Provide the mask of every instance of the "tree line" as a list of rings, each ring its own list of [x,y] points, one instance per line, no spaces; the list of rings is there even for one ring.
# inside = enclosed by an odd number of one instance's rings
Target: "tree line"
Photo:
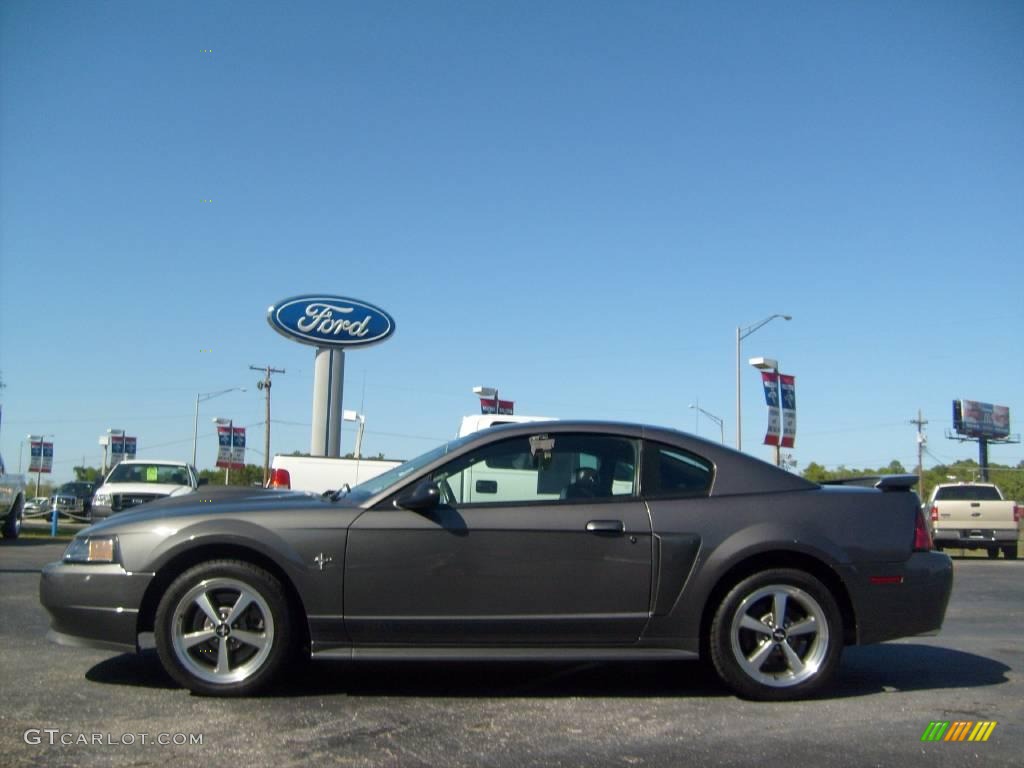
[[[918,489],[919,494],[923,500],[928,500],[935,486],[939,484],[959,482],[980,482],[981,467],[975,460],[963,459],[950,464],[940,464],[924,470],[923,475],[923,491]],[[800,473],[802,477],[816,483],[856,477],[892,474],[916,474],[916,467],[907,470],[898,460],[894,460],[886,466],[875,469],[867,468],[862,469],[848,468],[842,465],[832,470],[827,469],[822,465],[812,462]],[[988,467],[988,481],[999,487],[1005,498],[1024,502],[1024,462],[1020,462],[1016,467],[990,463]]]

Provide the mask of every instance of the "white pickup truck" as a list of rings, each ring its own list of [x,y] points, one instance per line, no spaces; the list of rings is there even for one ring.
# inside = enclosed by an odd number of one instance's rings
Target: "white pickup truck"
[[[1023,507],[1013,501],[1004,499],[1000,490],[994,484],[980,483],[939,484],[933,491],[929,502],[933,541],[936,548],[986,549],[989,558],[996,559],[1001,549],[1006,559],[1017,559]]]
[[[352,487],[373,478],[403,462],[393,460],[355,459],[302,456],[275,455],[271,464],[271,471],[268,487],[310,492],[321,494],[341,489],[345,485]],[[457,437],[461,437],[490,427],[504,424],[551,420],[546,417],[481,414],[462,417]]]
[[[17,539],[20,534],[23,520],[26,489],[25,479],[23,475],[6,474],[2,457],[0,457],[0,532],[5,539]]]

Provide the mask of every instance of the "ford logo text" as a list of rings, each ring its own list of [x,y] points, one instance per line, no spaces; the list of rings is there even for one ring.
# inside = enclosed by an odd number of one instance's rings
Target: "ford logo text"
[[[382,309],[366,302],[333,295],[304,295],[286,299],[271,306],[268,310],[267,321],[279,333],[297,342],[323,347],[345,347],[364,346],[385,340],[395,331],[394,319]]]

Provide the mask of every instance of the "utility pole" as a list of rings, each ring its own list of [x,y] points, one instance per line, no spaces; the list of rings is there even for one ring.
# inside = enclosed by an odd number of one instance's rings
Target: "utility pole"
[[[273,368],[269,365],[263,367],[250,365],[250,369],[264,372],[264,378],[256,384],[259,390],[265,390],[266,394],[265,417],[264,465],[263,478],[263,484],[265,487],[269,479],[270,445],[271,383],[271,375],[275,373],[285,374],[286,370]]]
[[[921,410],[919,408],[917,418],[908,422],[918,427],[917,438],[917,450],[918,460],[917,471],[919,483],[919,495],[924,502],[923,468],[923,453],[926,442],[926,437],[923,430],[924,426],[928,424],[928,421],[923,419]]]

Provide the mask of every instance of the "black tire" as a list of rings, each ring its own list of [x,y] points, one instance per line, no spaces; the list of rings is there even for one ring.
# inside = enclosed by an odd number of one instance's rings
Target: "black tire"
[[[988,559],[998,559],[999,551],[998,547],[987,548],[987,553]]]
[[[3,524],[2,531],[2,535],[4,539],[15,540],[20,536],[23,520],[23,497],[19,496]]]
[[[835,599],[822,583],[806,572],[790,569],[774,569],[757,573],[741,581],[731,589],[716,611],[710,630],[708,645],[715,668],[722,680],[741,697],[765,701],[784,701],[810,697],[827,686],[837,671],[843,648],[843,628],[841,615]],[[777,602],[781,605],[783,618],[781,628],[775,628],[774,612]],[[790,636],[786,631],[800,630]]]
[[[164,593],[157,610],[154,629],[158,655],[166,671],[180,684],[198,694],[214,696],[244,696],[253,694],[268,685],[289,658],[292,641],[292,612],[282,585],[276,577],[263,569],[245,561],[217,560],[195,566],[178,577]],[[208,605],[218,619],[216,624],[204,606]],[[238,613],[233,621],[227,621],[236,609]]]
[[[1012,560],[1017,559],[1018,555],[1018,545],[1012,545],[1008,546],[1003,546],[1002,551],[1005,559]]]

